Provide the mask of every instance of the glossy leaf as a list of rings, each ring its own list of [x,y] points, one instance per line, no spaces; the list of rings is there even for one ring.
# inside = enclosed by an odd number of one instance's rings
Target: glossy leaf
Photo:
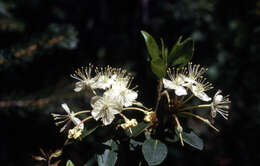
[[[146,45],[148,51],[151,57],[152,62],[154,60],[161,59],[160,56],[160,50],[154,38],[148,33],[144,31],[141,31],[142,36],[143,35]]]
[[[66,166],[74,166],[74,165],[71,160],[68,160],[66,164]]]
[[[111,147],[110,149],[106,149],[102,155],[97,155],[97,161],[99,166],[114,166],[116,163],[118,156],[118,152],[117,154],[118,149],[118,145],[112,140],[109,140],[103,144],[110,146]]]
[[[158,79],[160,79],[164,77],[165,77],[166,73],[166,69],[167,67],[165,63],[162,61],[164,60],[158,59],[154,61],[151,61],[151,68],[152,72],[156,75]]]
[[[168,152],[167,146],[165,144],[158,140],[149,139],[145,141],[142,146],[142,151],[145,159],[150,166],[158,165],[162,163],[166,157]]]
[[[193,132],[191,131],[190,133],[182,132],[182,135],[184,142],[188,144],[197,149],[202,150],[204,145],[203,144],[203,140]]]
[[[184,66],[190,61],[193,55],[194,51],[194,41],[190,38],[188,38],[182,42],[181,41],[182,37],[179,37],[178,41],[175,44],[171,50],[168,57],[168,63],[173,66],[183,67]]]

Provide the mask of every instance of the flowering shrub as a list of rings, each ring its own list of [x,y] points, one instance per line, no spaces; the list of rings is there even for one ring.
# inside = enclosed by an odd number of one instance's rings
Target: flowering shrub
[[[70,76],[77,80],[74,89],[75,93],[82,92],[86,93],[90,98],[90,104],[87,110],[76,112],[72,111],[66,103],[61,105],[67,114],[63,115],[57,114],[52,114],[57,125],[62,125],[60,132],[67,132],[67,143],[74,139],[78,139],[84,142],[83,138],[90,134],[97,128],[111,125],[115,127],[116,131],[124,130],[124,137],[129,137],[129,144],[134,144],[141,147],[144,158],[149,165],[157,165],[161,164],[167,155],[168,150],[166,144],[170,143],[179,142],[183,146],[187,144],[200,150],[203,150],[203,141],[193,131],[189,132],[183,127],[184,118],[195,118],[208,126],[217,132],[219,131],[210,120],[197,114],[198,110],[207,110],[212,119],[219,115],[225,119],[228,119],[228,112],[230,101],[228,97],[223,95],[221,90],[217,90],[213,97],[208,95],[207,91],[213,89],[212,84],[207,81],[204,75],[208,69],[190,62],[193,55],[194,47],[193,41],[189,38],[183,41],[181,36],[170,51],[165,47],[162,39],[160,49],[153,37],[146,32],[141,31],[151,58],[150,62],[152,71],[158,79],[158,91],[157,102],[153,108],[146,107],[145,104],[138,100],[138,92],[135,86],[131,85],[133,78],[130,73],[120,68],[106,67],[95,67],[90,64],[86,67],[77,70]],[[104,143],[112,148],[105,150],[103,155],[97,155],[98,165],[115,165],[118,157],[116,151],[120,143],[120,139],[111,139]],[[127,113],[130,111],[134,113],[141,112],[143,117],[138,116],[129,118]],[[143,142],[137,141],[136,138],[141,135],[145,135]],[[73,165],[71,160],[67,164]],[[71,129],[69,124],[73,124]],[[108,158],[108,153],[111,153]],[[133,150],[139,150],[134,148]]]

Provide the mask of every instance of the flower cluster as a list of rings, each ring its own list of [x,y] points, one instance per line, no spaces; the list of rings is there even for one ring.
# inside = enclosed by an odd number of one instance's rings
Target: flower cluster
[[[132,135],[132,127],[136,127],[139,122],[135,119],[128,119],[123,113],[127,110],[134,110],[142,112],[144,115],[143,121],[148,126],[143,128],[150,132],[152,132],[154,128],[160,124],[160,119],[157,117],[158,111],[163,109],[168,108],[169,113],[165,114],[166,116],[171,115],[166,119],[172,119],[171,124],[174,123],[175,128],[174,130],[183,145],[183,140],[182,135],[184,131],[181,124],[180,118],[185,117],[190,117],[195,118],[205,123],[218,132],[218,130],[209,120],[194,113],[197,110],[204,109],[208,109],[212,118],[215,118],[219,113],[223,118],[228,119],[228,112],[230,101],[228,96],[223,96],[221,90],[218,90],[214,96],[210,97],[207,93],[207,91],[213,88],[211,83],[207,82],[205,77],[203,76],[207,69],[191,63],[188,63],[187,67],[180,68],[170,68],[167,70],[168,78],[162,78],[162,84],[164,89],[159,89],[159,97],[157,101],[159,103],[162,96],[166,95],[168,102],[168,107],[164,107],[152,109],[147,108],[141,103],[137,101],[138,93],[132,88],[130,88],[133,78],[133,77],[124,70],[108,66],[104,68],[94,68],[91,64],[87,67],[76,70],[71,76],[77,80],[74,90],[76,92],[86,92],[90,98],[90,110],[85,110],[74,113],[66,104],[62,104],[62,108],[66,111],[67,115],[52,114],[55,120],[58,120],[57,125],[64,123],[66,124],[61,128],[61,132],[68,128],[70,123],[74,125],[74,127],[68,131],[68,138],[78,139],[82,134],[84,129],[84,122],[90,119],[102,122],[104,126],[110,125],[114,120],[117,114],[122,118],[124,122],[120,121],[116,121],[117,126],[125,130],[129,130]],[[205,103],[197,105],[192,105],[193,102],[189,102],[195,97]],[[91,113],[85,119],[81,120],[76,116],[85,113]]]
[[[212,98],[205,92],[213,88],[211,83],[207,82],[205,77],[202,75],[208,70],[205,68],[199,66],[201,65],[194,65],[190,62],[188,63],[188,67],[184,67],[180,69],[176,69],[172,68],[167,70],[167,73],[170,79],[162,78],[163,86],[166,90],[161,93],[161,95],[166,95],[169,103],[169,109],[173,112],[173,116],[177,124],[176,128],[180,129],[182,128],[178,119],[178,115],[184,115],[193,117],[198,119],[209,125],[209,126],[218,131],[210,122],[209,120],[198,115],[193,113],[195,109],[209,109],[212,118],[216,118],[218,112],[223,118],[228,119],[228,112],[230,101],[228,97],[221,95],[222,90],[218,90]],[[188,103],[193,97],[194,96],[203,102],[211,102],[207,104],[191,105]],[[174,92],[175,97],[171,99],[170,96],[171,91],[175,91]],[[175,130],[180,132],[176,133],[181,136],[182,130]],[[182,138],[179,139],[182,140]]]
[[[79,69],[75,71],[76,72],[70,76],[74,78],[79,81],[75,83],[74,91],[79,92],[85,90],[92,93],[90,103],[92,110],[82,111],[75,113],[70,111],[70,110],[66,104],[61,105],[68,114],[66,115],[52,114],[55,120],[59,120],[64,118],[68,123],[72,121],[74,123],[75,127],[69,131],[68,138],[78,138],[81,134],[84,127],[83,122],[87,120],[85,119],[81,121],[75,116],[79,114],[90,112],[91,116],[88,119],[92,118],[98,121],[100,118],[102,122],[105,126],[112,123],[116,115],[118,114],[124,119],[125,123],[120,125],[124,129],[130,129],[138,124],[134,118],[130,120],[124,116],[121,112],[124,110],[129,110],[129,107],[136,103],[139,104],[136,101],[138,94],[135,90],[130,88],[133,77],[124,70],[120,68],[113,68],[109,66],[102,68],[95,68],[93,71],[93,65],[89,64],[89,67]],[[66,128],[67,124],[60,130],[62,131]],[[60,121],[55,124],[63,123],[65,121]]]

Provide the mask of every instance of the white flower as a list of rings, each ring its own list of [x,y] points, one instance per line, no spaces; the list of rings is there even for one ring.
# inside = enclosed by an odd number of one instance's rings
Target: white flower
[[[78,69],[79,70],[75,71],[75,74],[73,74],[70,76],[74,78],[75,79],[79,80],[80,81],[76,82],[74,90],[76,92],[78,92],[84,89],[85,88],[95,89],[95,84],[98,78],[97,76],[92,78],[91,76],[92,68],[93,70],[93,65],[89,64],[89,67]]]
[[[61,105],[63,109],[64,109],[67,114],[68,115],[52,114],[52,115],[54,118],[54,120],[62,120],[58,122],[56,122],[56,125],[58,125],[62,123],[66,123],[65,122],[67,123],[61,128],[60,132],[64,131],[67,126],[72,122],[76,127],[77,125],[79,129],[82,130],[84,129],[84,125],[79,118],[78,118],[74,116],[74,112],[70,110],[67,104],[65,103],[64,103]]]
[[[119,68],[115,73],[114,75],[116,76],[115,82],[112,84],[112,88],[105,92],[104,95],[105,96],[112,98],[113,98],[119,102],[122,105],[126,107],[131,106],[136,99],[138,95],[138,93],[130,89],[129,88],[130,85],[133,78],[129,75],[125,75],[124,69],[122,72]]]
[[[219,113],[223,118],[228,119],[227,116],[228,118],[228,111],[222,110],[225,109],[229,109],[229,106],[226,104],[230,104],[231,102],[228,97],[228,96],[223,97],[220,93],[223,91],[219,90],[218,90],[214,96],[213,101],[211,104],[211,115],[214,119],[215,118],[217,113]]]
[[[106,89],[110,88],[115,81],[116,77],[117,76],[113,74],[114,69],[109,66],[106,66],[108,67],[98,69],[97,67],[96,72],[96,74],[97,72],[99,76],[96,82],[95,87],[97,88],[106,90]]]
[[[96,96],[91,99],[91,105],[93,109],[91,112],[92,115],[95,120],[99,120],[101,118],[102,121],[104,125],[108,125],[111,124],[115,117],[114,115],[120,113],[120,112],[122,109],[122,105],[116,100],[108,96],[101,97],[97,96]]]
[[[178,96],[180,96],[187,95],[187,91],[186,90],[183,86],[184,85],[184,81],[182,77],[181,77],[177,68],[176,72],[176,74],[174,69],[171,71],[169,68],[167,71],[168,77],[169,75],[170,80],[163,78],[163,82],[164,88],[168,89],[172,89],[175,90],[175,94]]]
[[[192,84],[196,84],[197,83],[197,79],[201,78],[204,73],[209,69],[201,67],[200,69],[200,65],[196,65],[196,64],[192,66],[192,62],[189,62],[188,65],[188,72],[185,74],[183,74],[181,75],[186,83],[185,83],[188,88],[189,85],[189,88]]]
[[[207,80],[202,78],[197,80],[199,81],[189,87],[193,94],[197,97],[203,101],[211,101],[211,97],[208,96],[208,95],[204,92],[213,88],[211,83],[207,82],[205,84],[205,80]]]

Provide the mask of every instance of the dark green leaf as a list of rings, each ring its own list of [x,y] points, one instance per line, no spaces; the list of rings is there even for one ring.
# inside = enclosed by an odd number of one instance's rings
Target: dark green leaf
[[[100,124],[96,122],[92,124],[86,124],[86,127],[85,125],[84,130],[81,136],[79,137],[82,139],[90,134],[96,130],[100,125]]]
[[[162,163],[165,158],[166,158],[168,151],[168,150],[165,144],[158,140],[149,139],[145,141],[142,146],[142,151],[145,159],[150,166],[158,165],[158,164]]]
[[[165,63],[162,61],[164,60],[158,59],[157,60],[151,61],[151,68],[152,72],[156,75],[158,79],[162,79],[160,78],[165,77],[166,73],[166,69],[167,67]]]
[[[143,122],[139,123],[136,127],[132,127],[131,129],[132,131],[132,135],[128,129],[126,132],[126,134],[131,137],[135,137],[142,133],[146,129],[152,125],[152,123],[147,123]]]
[[[161,44],[162,48],[161,48],[163,63],[164,61],[165,66],[167,66],[167,65],[168,51],[164,44],[164,42],[162,38],[161,39]]]
[[[202,150],[204,145],[203,144],[203,140],[193,132],[191,131],[190,133],[182,132],[182,135],[184,142],[190,145],[195,148],[200,149],[198,150]]]
[[[66,166],[74,166],[74,165],[71,160],[68,160],[66,164]]]
[[[99,166],[114,166],[116,162],[118,157],[118,153],[115,151],[118,151],[118,146],[113,140],[109,140],[103,144],[107,145],[111,147],[110,149],[106,149],[102,155],[97,155],[97,161]]]
[[[152,36],[148,33],[144,31],[141,31],[142,34],[145,40],[146,46],[149,53],[151,57],[152,61],[155,60],[160,59],[160,51],[158,46],[156,42]]]
[[[181,41],[182,37],[180,37],[171,50],[168,57],[168,63],[173,66],[183,67],[184,66],[190,61],[193,55],[194,49],[194,41],[190,38],[188,38],[182,42]]]

